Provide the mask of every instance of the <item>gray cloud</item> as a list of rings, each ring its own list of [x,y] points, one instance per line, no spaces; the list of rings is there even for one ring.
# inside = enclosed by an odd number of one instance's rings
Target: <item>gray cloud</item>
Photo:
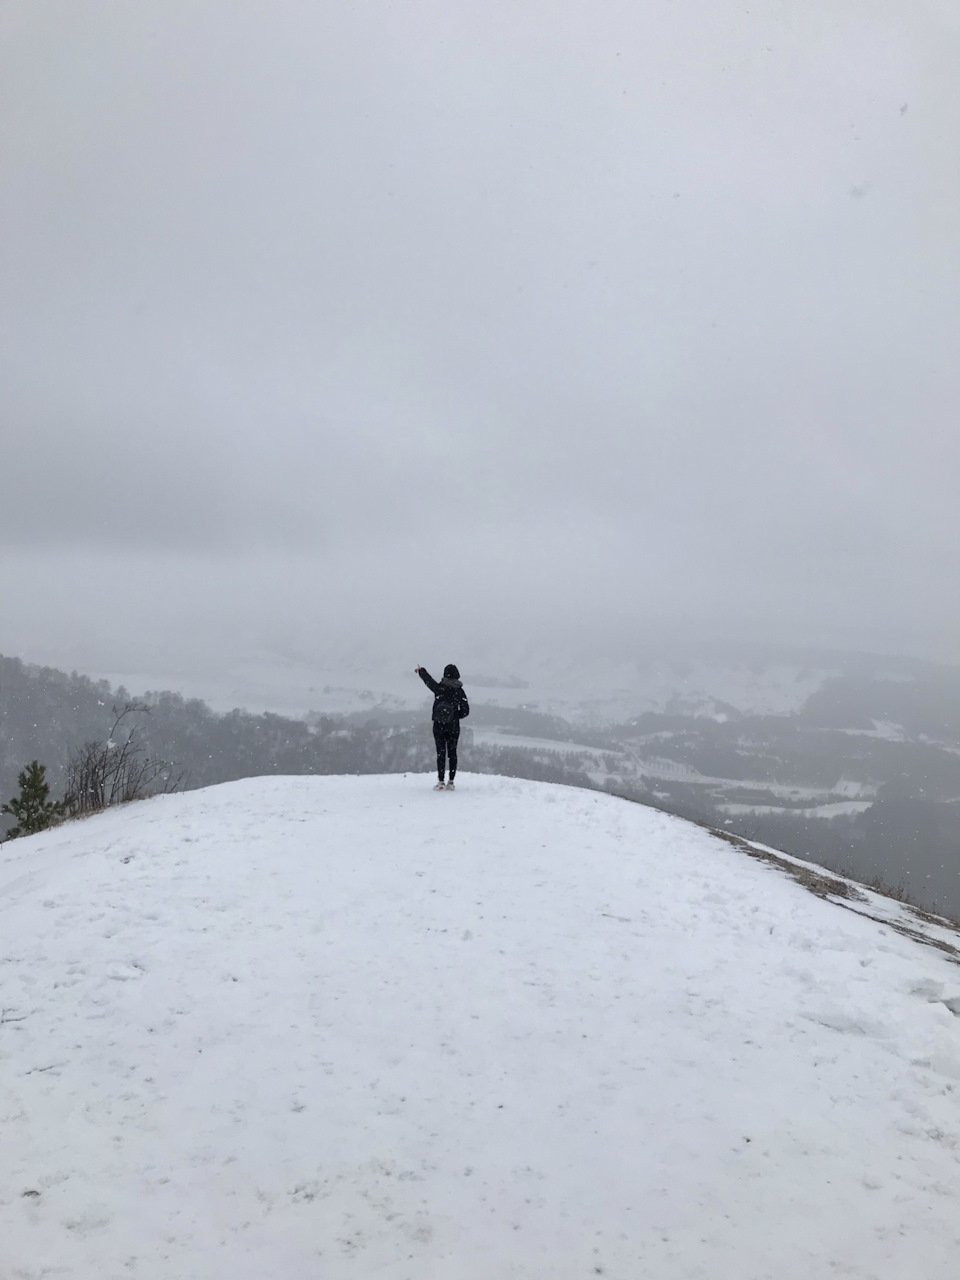
[[[323,593],[346,639],[391,611],[396,631],[416,635],[440,602],[432,571],[462,583],[457,627],[617,633],[652,617],[675,625],[950,653],[960,616],[951,588],[960,552],[957,502],[960,303],[958,22],[944,3],[758,3],[737,14],[710,3],[429,5],[166,4],[5,6],[0,25],[0,434],[0,587],[22,612],[1,648],[106,631],[83,592],[30,592],[81,573],[122,578],[132,604],[110,635],[136,648],[162,632],[219,645],[273,617],[276,632],[313,636],[331,625],[323,610],[303,607],[303,587]],[[136,585],[154,565],[163,590]]]

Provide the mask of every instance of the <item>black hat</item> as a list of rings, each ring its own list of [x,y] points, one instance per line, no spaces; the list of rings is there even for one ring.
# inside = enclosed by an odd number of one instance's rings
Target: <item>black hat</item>
[[[443,674],[445,678],[457,680],[461,677],[458,668],[453,664],[447,664],[444,669]]]

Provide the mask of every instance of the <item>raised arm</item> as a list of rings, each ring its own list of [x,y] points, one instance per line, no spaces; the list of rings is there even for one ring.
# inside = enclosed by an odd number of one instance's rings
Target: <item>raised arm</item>
[[[440,691],[440,686],[430,675],[425,668],[419,666],[414,669],[424,683],[432,693],[436,694]]]

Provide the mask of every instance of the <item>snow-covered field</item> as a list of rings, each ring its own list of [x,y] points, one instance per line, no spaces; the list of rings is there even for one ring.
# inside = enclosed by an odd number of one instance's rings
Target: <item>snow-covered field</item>
[[[606,757],[622,758],[623,753],[612,749],[608,750],[584,745],[579,743],[532,737],[489,729],[473,729],[472,734],[472,742],[477,745],[511,749],[520,749],[537,752],[550,752],[561,756],[572,755],[580,755],[602,762]]]
[[[854,815],[864,812],[871,807],[873,801],[838,801],[807,808],[789,807],[756,804],[734,803],[726,803],[717,805],[718,812],[734,816],[746,814],[784,814],[804,818],[829,818]]]
[[[834,1276],[905,1280],[957,1280],[960,1262],[960,968],[946,955],[895,931],[900,907],[887,903],[888,926],[813,896],[780,872],[681,820],[610,797],[543,784],[465,775],[457,794],[432,793],[427,777],[260,778],[139,804],[2,848],[3,1040],[0,1169],[0,1274],[4,1280],[342,1280],[571,1280],[601,1275],[619,1280],[821,1280]]]

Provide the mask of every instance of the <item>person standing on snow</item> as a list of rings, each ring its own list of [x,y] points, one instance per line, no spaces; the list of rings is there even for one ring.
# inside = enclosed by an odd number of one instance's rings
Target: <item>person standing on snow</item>
[[[460,680],[458,668],[453,664],[445,666],[441,682],[435,681],[425,669],[419,666],[415,667],[415,671],[434,695],[432,714],[433,730],[437,751],[438,782],[434,790],[455,789],[454,782],[457,766],[457,746],[461,719],[469,715],[469,705]],[[449,781],[444,788],[445,756],[449,763]]]

